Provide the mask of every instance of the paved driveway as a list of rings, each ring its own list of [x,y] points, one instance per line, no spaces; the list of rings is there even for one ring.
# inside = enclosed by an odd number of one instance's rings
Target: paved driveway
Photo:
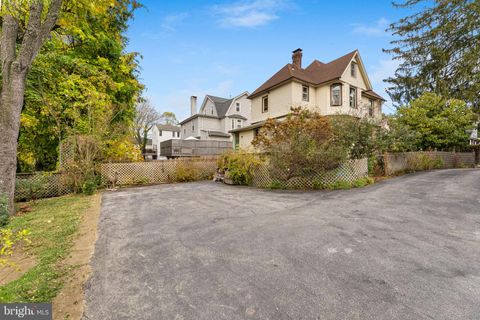
[[[480,170],[444,170],[404,176],[361,189],[327,192],[294,192],[259,190],[251,188],[228,186],[211,182],[177,184],[128,189],[104,194],[98,240],[92,264],[93,274],[86,287],[86,319],[295,319],[480,319]]]

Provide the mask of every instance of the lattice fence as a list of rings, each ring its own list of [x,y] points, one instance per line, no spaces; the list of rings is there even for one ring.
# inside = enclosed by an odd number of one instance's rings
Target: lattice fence
[[[49,173],[37,172],[39,173],[23,174],[17,174],[16,178],[15,199],[16,201],[20,201],[44,198],[53,197],[64,195],[72,192],[71,188],[66,184],[61,173],[57,173],[47,172]]]
[[[193,170],[198,180],[205,179],[213,177],[217,167],[217,156],[213,157],[183,158],[179,159],[163,160],[148,162],[122,163],[106,163],[101,165],[101,172],[102,178],[107,185],[126,185],[172,183],[176,181],[178,176],[189,170]]]
[[[351,183],[359,179],[368,175],[368,163],[366,158],[362,159],[358,159],[348,160],[337,168],[326,172],[321,172],[307,176],[289,178],[285,177],[273,177],[271,173],[271,169],[268,163],[262,165],[257,167],[254,172],[252,184],[257,187],[265,188],[274,187],[279,187],[289,189],[307,189],[324,188],[341,181],[344,182]]]
[[[420,162],[422,162],[422,158],[428,157],[432,162],[436,162],[441,168],[452,168],[471,167],[475,165],[475,152],[445,152],[433,151],[427,152],[415,152],[393,153],[388,153],[384,154],[385,175],[392,175],[408,171],[414,171],[421,170]]]

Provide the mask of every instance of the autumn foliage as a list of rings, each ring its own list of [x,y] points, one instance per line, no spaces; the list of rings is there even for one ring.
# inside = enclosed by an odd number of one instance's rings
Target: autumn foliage
[[[312,174],[332,169],[338,167],[347,157],[347,151],[345,147],[335,142],[334,130],[332,128],[328,118],[317,113],[298,107],[290,109],[292,112],[288,115],[286,119],[281,121],[273,119],[268,119],[253,141],[253,145],[259,150],[267,154],[269,158],[270,168],[272,175],[285,179]]]

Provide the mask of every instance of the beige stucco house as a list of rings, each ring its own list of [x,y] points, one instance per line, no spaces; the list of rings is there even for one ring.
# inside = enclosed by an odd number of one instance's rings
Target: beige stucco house
[[[228,131],[240,128],[250,124],[251,108],[251,100],[247,99],[249,92],[243,92],[237,96],[229,99],[210,95],[206,95],[197,114],[196,107],[196,96],[191,96],[191,116],[179,123],[181,126],[180,134],[182,139],[194,138],[202,140],[213,140],[232,141],[232,136]]]
[[[319,112],[324,115],[347,114],[360,117],[369,117],[380,122],[382,115],[382,104],[384,100],[381,96],[374,92],[358,50],[354,51],[328,63],[325,63],[315,60],[305,68],[302,67],[302,49],[296,49],[292,55],[292,62],[286,65],[248,96],[251,101],[251,125],[231,130],[234,138],[234,147],[249,148],[254,137],[267,118],[283,119],[290,113],[291,107],[302,106]]]

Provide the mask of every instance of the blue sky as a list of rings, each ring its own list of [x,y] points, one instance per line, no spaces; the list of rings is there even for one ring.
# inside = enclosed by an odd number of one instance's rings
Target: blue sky
[[[390,0],[366,1],[345,0],[341,1],[311,0],[307,1],[283,0],[207,1],[164,1],[142,0],[145,7],[137,11],[128,31],[129,43],[127,50],[138,52],[144,57],[140,60],[142,82],[146,87],[145,96],[149,97],[158,111],[173,111],[180,121],[189,115],[189,97],[196,94],[201,102],[205,94],[227,97],[234,96],[244,91],[253,91],[283,66],[291,61],[291,51],[297,48],[303,48],[303,65],[307,65],[314,59],[327,62],[358,48],[375,90],[386,98],[384,79],[393,74],[398,63],[382,52],[382,48],[388,48],[393,36],[384,31],[389,24],[408,14],[408,10],[393,8]],[[383,111],[389,113],[394,110],[388,100]]]

